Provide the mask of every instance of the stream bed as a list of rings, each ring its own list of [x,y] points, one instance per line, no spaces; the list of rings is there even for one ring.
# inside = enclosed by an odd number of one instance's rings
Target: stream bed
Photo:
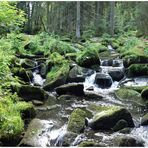
[[[25,139],[29,141],[24,144],[24,138],[21,142],[21,146],[29,145],[34,146],[67,146],[67,143],[69,144],[68,146],[78,146],[82,141],[86,141],[92,140],[100,144],[100,146],[119,146],[115,143],[119,140],[115,140],[119,137],[132,137],[142,142],[144,146],[148,146],[148,126],[140,126],[141,118],[144,114],[148,112],[147,107],[137,104],[129,100],[121,100],[115,95],[115,91],[119,89],[122,86],[129,86],[127,87],[136,86],[148,86],[148,76],[142,77],[127,78],[124,73],[124,68],[122,59],[119,59],[119,57],[116,57],[109,63],[108,59],[101,59],[101,64],[99,74],[106,75],[110,80],[111,85],[106,88],[103,86],[107,84],[103,82],[100,86],[95,83],[95,79],[98,72],[93,70],[92,74],[86,76],[83,83],[84,89],[85,94],[93,93],[101,95],[101,99],[87,99],[83,96],[76,99],[74,99],[78,97],[71,98],[63,99],[59,99],[59,97],[55,91],[47,91],[48,95],[55,99],[46,100],[43,105],[35,106],[36,112],[36,118],[41,120],[36,122],[43,122],[44,126],[42,127],[43,131],[42,130],[38,136],[33,137],[35,142],[33,144],[31,143],[32,139]],[[111,106],[114,105],[126,108],[131,114],[135,125],[135,127],[131,129],[131,131],[127,133],[114,132],[108,131],[94,131],[87,126],[83,132],[77,135],[73,134],[70,134],[68,130],[67,131],[68,121],[69,117],[73,110],[77,108],[83,108],[81,109],[87,108],[90,104]],[[35,69],[33,73],[33,80],[29,84],[33,86],[36,85],[42,88],[45,80],[39,73],[39,69]],[[123,74],[122,80],[118,81],[113,80],[111,76],[109,76],[109,72],[114,70],[119,71]],[[114,49],[109,46],[108,48],[111,54],[115,53]],[[88,123],[90,119],[86,119]]]

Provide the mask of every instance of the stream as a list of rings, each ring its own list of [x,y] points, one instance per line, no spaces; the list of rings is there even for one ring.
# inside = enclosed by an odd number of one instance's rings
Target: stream
[[[48,121],[47,124],[52,124],[52,128],[44,133],[48,135],[47,138],[42,138],[42,143],[41,141],[40,146],[63,146],[64,139],[68,132],[67,127],[68,119],[72,111],[76,108],[84,108],[93,103],[98,104],[111,106],[109,105],[115,105],[123,107],[127,109],[131,112],[135,126],[130,133],[126,134],[115,132],[113,133],[101,131],[97,132],[97,131],[93,132],[88,128],[85,132],[78,135],[71,141],[70,146],[77,146],[80,142],[88,139],[92,139],[100,142],[105,146],[115,146],[113,138],[120,136],[131,136],[137,139],[144,141],[144,146],[148,146],[148,126],[140,126],[141,116],[148,111],[147,108],[138,105],[126,100],[120,100],[116,98],[114,91],[120,88],[120,86],[148,86],[148,77],[137,77],[129,79],[125,77],[119,81],[115,81],[111,79],[111,86],[107,88],[102,88],[95,84],[95,79],[97,72],[94,70],[92,74],[86,77],[83,83],[84,87],[84,92],[94,92],[103,96],[103,99],[97,100],[87,100],[83,99],[79,100],[74,99],[64,100],[65,99],[60,100],[56,99],[52,101],[47,99],[44,104],[40,106],[36,106],[36,118],[40,119],[44,121]],[[122,59],[117,57],[113,59],[112,64],[109,64],[108,59],[101,59],[101,69],[100,73],[108,75],[109,70],[121,70],[124,74],[124,68]],[[35,69],[33,73],[33,80],[29,84],[33,86],[36,85],[42,87],[45,81],[45,79],[41,77],[39,73],[39,69]],[[111,54],[117,53],[109,44],[108,49]],[[56,92],[48,92],[49,95],[56,98]]]

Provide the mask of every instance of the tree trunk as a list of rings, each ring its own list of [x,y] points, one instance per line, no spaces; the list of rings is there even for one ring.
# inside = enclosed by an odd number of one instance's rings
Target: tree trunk
[[[113,37],[114,33],[114,17],[115,13],[114,15],[115,11],[115,1],[111,1],[110,4],[110,26],[109,24],[110,28],[110,33]]]
[[[81,24],[79,23],[81,23],[80,20],[80,1],[77,1],[76,5],[77,3],[77,10],[76,23],[76,36],[78,40],[81,36],[80,31]]]

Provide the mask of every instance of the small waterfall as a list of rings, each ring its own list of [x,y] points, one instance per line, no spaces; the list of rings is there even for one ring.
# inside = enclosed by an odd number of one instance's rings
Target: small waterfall
[[[71,146],[75,146],[79,144],[81,144],[79,143],[87,139],[87,137],[83,134],[81,134],[77,136],[74,141],[71,145]]]
[[[38,74],[38,70],[35,70],[33,73],[33,84],[36,85],[42,86],[45,81],[46,80],[42,78],[40,74]]]
[[[115,51],[114,48],[110,45],[107,46],[109,51],[112,53],[116,52]]]

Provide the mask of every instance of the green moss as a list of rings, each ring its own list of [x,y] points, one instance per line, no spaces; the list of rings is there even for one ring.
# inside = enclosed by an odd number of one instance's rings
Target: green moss
[[[141,93],[143,89],[147,87],[148,86],[124,86],[124,88],[129,89],[135,90],[136,91],[140,93]]]
[[[16,106],[16,108],[21,114],[23,118],[30,118],[35,117],[35,110],[32,104],[30,103],[25,102],[23,101],[19,101],[18,103],[17,101],[15,108]]]
[[[143,75],[147,76],[148,74],[148,64],[132,64],[127,70],[127,74],[129,77],[138,76],[143,76]]]
[[[145,104],[141,98],[140,93],[139,93],[136,91],[131,89],[125,88],[121,88],[117,90],[116,89],[115,93],[117,97],[118,98],[122,100],[131,101],[132,101],[140,105],[145,105]]]
[[[78,53],[77,56],[76,61],[78,64],[79,65],[83,67],[91,67],[92,65],[99,64],[100,66],[100,61],[98,51],[90,48],[86,48],[85,50]]]
[[[91,116],[90,112],[82,110],[83,109],[78,108],[74,110],[71,114],[69,118],[68,125],[68,131],[70,131],[76,133],[81,133],[84,128],[85,124],[85,119],[86,117],[90,117]]]
[[[6,96],[2,98],[0,98],[0,139],[2,139],[2,141],[8,140],[17,139],[22,133],[24,129],[24,123],[21,117],[20,112],[16,109],[15,104],[13,97],[17,97],[18,96],[8,95],[10,96]],[[17,100],[16,98],[15,100]]]
[[[98,145],[100,144],[93,142],[95,141],[83,141],[77,146],[82,147],[100,147],[102,145]]]

